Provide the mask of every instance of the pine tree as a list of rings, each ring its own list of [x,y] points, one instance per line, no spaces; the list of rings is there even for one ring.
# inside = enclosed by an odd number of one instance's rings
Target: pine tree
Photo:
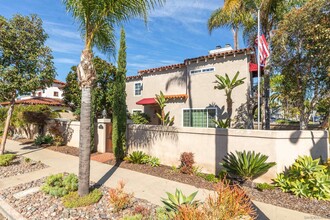
[[[113,111],[112,126],[112,138],[113,148],[116,160],[120,160],[124,158],[124,147],[126,136],[126,88],[126,47],[125,32],[123,28],[121,31],[120,47],[118,57],[117,72],[115,76],[114,93]]]

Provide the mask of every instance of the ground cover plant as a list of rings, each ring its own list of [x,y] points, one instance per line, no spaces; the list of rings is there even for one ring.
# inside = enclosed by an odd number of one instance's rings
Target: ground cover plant
[[[259,176],[265,173],[272,167],[277,164],[274,162],[266,162],[268,156],[262,154],[249,151],[248,152],[244,151],[242,152],[236,151],[236,154],[231,152],[227,154],[224,158],[222,163],[220,163],[224,168],[227,173],[228,173],[229,177],[242,179],[240,180],[244,181],[248,180],[250,181]]]
[[[41,190],[47,194],[57,197],[62,197],[70,193],[71,192],[77,191],[78,187],[78,179],[76,175],[74,174],[70,174],[66,176],[63,176],[65,175],[61,173],[59,174],[51,175],[46,179],[45,184],[42,186]]]
[[[320,164],[320,159],[313,160],[313,158],[309,156],[300,156],[289,168],[286,172],[278,174],[277,178],[274,179],[275,185],[279,187],[285,192],[291,192],[297,196],[302,197],[315,198],[321,200],[330,200],[330,169],[326,166]]]
[[[77,191],[71,192],[63,197],[62,200],[64,206],[68,208],[72,208],[88,206],[98,202],[101,198],[102,196],[102,192],[98,189],[92,189],[90,193],[82,197],[79,196]]]
[[[13,160],[15,159],[16,155],[14,154],[3,154],[1,155],[0,156],[0,166],[6,166],[10,165]]]

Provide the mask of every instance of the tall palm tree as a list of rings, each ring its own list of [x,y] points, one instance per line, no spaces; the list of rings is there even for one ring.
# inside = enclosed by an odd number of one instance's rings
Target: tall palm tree
[[[250,14],[245,12],[244,9],[243,5],[244,5],[242,0],[226,0],[223,7],[221,8],[216,9],[211,15],[208,21],[208,27],[210,34],[215,29],[221,27],[227,27],[231,28],[233,32],[234,44],[234,50],[238,49],[238,32],[240,27],[244,26],[244,24],[249,22],[252,18]]]
[[[220,75],[216,75],[217,80],[214,83],[218,84],[214,86],[214,89],[223,90],[225,90],[226,100],[227,108],[227,112],[228,116],[227,117],[227,121],[230,127],[232,113],[232,109],[233,101],[231,96],[232,94],[233,89],[244,83],[245,77],[240,79],[238,79],[239,73],[238,71],[233,78],[232,81],[226,73],[225,76],[225,77]]]
[[[142,17],[146,22],[148,10],[153,9],[155,5],[160,5],[166,0],[63,0],[67,10],[69,11],[79,24],[81,33],[84,38],[85,45],[81,55],[81,61],[77,68],[77,72],[80,86],[82,91],[80,123],[80,140],[79,163],[79,185],[78,192],[81,197],[89,193],[90,167],[90,145],[91,135],[90,131],[91,115],[91,91],[95,77],[95,69],[92,62],[93,57],[93,53],[92,49],[95,47],[100,51],[106,54],[108,53],[113,54],[115,47],[115,35],[114,30],[116,25],[133,17]]]

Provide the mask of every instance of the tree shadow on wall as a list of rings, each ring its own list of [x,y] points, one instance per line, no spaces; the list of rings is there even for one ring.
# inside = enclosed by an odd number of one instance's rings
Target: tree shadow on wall
[[[310,142],[311,147],[310,150],[310,154],[313,159],[322,158],[322,160],[327,160],[328,157],[329,159],[328,139],[328,135],[327,131],[323,131],[323,133],[323,134],[319,139],[318,137],[316,142],[315,137],[315,132],[322,132],[322,131],[316,131],[308,130],[304,131],[300,130],[295,130],[297,131],[292,132],[290,136],[290,142],[296,145],[298,144],[298,143],[301,138],[305,138],[307,137],[302,137],[302,133],[305,132],[309,132],[311,137]]]
[[[256,103],[255,99],[254,99],[251,97],[250,96],[248,92],[247,92],[246,96],[247,102],[242,104],[235,110],[236,112],[236,114],[234,118],[233,128],[242,129],[253,129],[253,119],[254,111]]]
[[[178,135],[177,133],[178,131],[176,127],[169,126],[153,125],[128,125],[128,146],[132,146],[140,148],[145,148],[149,149],[153,144],[161,142],[165,137],[168,141],[169,138],[172,142],[177,142],[178,140]]]

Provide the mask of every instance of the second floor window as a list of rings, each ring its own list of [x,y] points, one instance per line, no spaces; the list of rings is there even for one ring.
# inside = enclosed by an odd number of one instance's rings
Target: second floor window
[[[59,93],[58,92],[54,92],[54,97],[58,97],[59,95]]]
[[[136,96],[140,96],[142,93],[142,84],[140,81],[139,83],[135,83],[134,88],[134,95]]]

